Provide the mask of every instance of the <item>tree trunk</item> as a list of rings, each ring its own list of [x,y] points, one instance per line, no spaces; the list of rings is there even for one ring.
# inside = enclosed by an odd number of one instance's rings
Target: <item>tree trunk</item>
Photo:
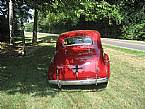
[[[37,25],[38,15],[38,11],[36,5],[35,5],[34,18],[33,31],[33,36],[32,43],[35,44],[37,43]]]
[[[8,16],[9,20],[9,30],[10,28],[9,32],[10,31],[9,35],[10,39],[10,44],[13,44],[13,40],[12,42],[13,38],[12,40],[13,36],[13,4],[12,0],[9,0],[9,18]]]
[[[10,27],[9,24],[10,26],[9,21],[9,1],[6,1],[6,9],[8,10],[7,13],[6,20],[7,18],[7,26],[8,24],[7,28],[8,27],[7,31],[8,35],[7,33],[8,36],[8,40],[6,41],[10,43],[10,34],[9,36],[10,31]]]
[[[23,17],[22,15],[21,22],[21,26],[22,36],[22,40],[23,50],[22,55],[25,55],[26,53],[25,45],[25,41],[24,28],[25,28],[24,25]]]

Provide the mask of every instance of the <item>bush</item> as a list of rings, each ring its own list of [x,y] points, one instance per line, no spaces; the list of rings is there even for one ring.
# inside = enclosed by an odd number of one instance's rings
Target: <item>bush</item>
[[[124,33],[122,37],[123,38],[127,39],[140,40],[145,40],[145,23],[141,23],[143,24],[132,24],[123,28]]]
[[[28,32],[32,32],[33,30],[33,23],[26,23],[25,26],[25,31]]]

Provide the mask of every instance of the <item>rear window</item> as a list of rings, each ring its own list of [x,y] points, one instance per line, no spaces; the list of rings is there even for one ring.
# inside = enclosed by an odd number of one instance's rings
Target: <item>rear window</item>
[[[72,46],[71,45],[73,46],[74,45],[92,45],[92,39],[90,37],[86,37],[82,36],[84,37],[79,36],[77,37],[68,38],[64,39],[64,45],[70,46],[68,45]]]

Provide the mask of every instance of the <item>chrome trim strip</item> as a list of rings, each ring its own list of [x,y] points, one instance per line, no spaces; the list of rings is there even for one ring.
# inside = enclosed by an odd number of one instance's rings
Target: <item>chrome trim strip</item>
[[[93,79],[79,80],[69,80],[63,81],[65,80],[59,80],[59,84],[64,85],[89,85],[101,83],[108,82],[108,78],[100,78],[98,79]],[[49,83],[52,84],[58,85],[58,80],[48,80]]]

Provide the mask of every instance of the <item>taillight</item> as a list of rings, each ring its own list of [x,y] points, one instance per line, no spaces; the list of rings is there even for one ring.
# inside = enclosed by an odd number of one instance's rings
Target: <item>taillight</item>
[[[110,77],[110,63],[109,56],[108,55],[104,53],[104,60],[105,68],[108,78]]]
[[[109,64],[110,60],[109,62],[109,56],[108,55],[104,53],[104,61],[105,65]]]

